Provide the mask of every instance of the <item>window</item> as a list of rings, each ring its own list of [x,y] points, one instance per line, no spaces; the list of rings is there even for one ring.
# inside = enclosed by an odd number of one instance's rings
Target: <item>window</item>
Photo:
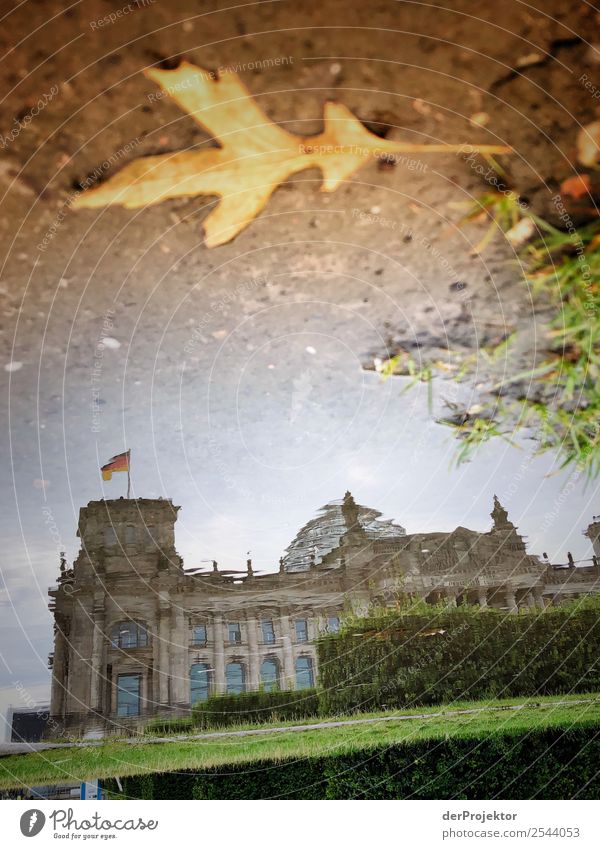
[[[103,533],[104,545],[108,547],[114,546],[117,542],[117,538],[115,529],[111,526],[105,527]]]
[[[308,642],[308,628],[306,619],[299,619],[301,620],[296,620],[295,625],[296,638],[297,642],[302,643]]]
[[[297,658],[295,665],[296,679],[296,689],[304,689],[314,687],[313,663],[311,658],[307,656],[301,656]]]
[[[241,639],[241,630],[240,625],[237,621],[236,623],[228,623],[228,639],[229,643],[240,644],[242,640]]]
[[[337,633],[340,628],[340,621],[338,616],[331,616],[327,618],[327,631],[330,633]]]
[[[111,638],[111,642],[114,647],[125,649],[130,649],[144,647],[148,646],[148,633],[145,626],[140,623],[132,621],[124,621],[113,626]]]
[[[117,716],[136,716],[140,714],[141,674],[127,674],[125,675],[119,675],[117,681]]]
[[[262,620],[261,624],[262,630],[263,642],[267,644],[271,644],[275,643],[275,634],[272,620]]]
[[[190,702],[192,706],[197,702],[207,700],[210,694],[210,687],[211,683],[210,674],[211,670],[207,663],[195,663],[191,665],[190,674]]]
[[[205,646],[207,642],[207,629],[205,624],[198,624],[193,626],[192,633],[192,641],[194,645],[199,646]]]
[[[262,663],[260,672],[261,676],[261,682],[265,691],[268,692],[279,689],[279,664],[276,658],[266,658]]]
[[[125,529],[125,538],[124,540],[125,544],[135,544],[137,541],[137,529],[133,526],[128,525]]]
[[[244,666],[238,662],[227,663],[226,670],[226,690],[228,694],[237,694],[245,691],[245,673]]]

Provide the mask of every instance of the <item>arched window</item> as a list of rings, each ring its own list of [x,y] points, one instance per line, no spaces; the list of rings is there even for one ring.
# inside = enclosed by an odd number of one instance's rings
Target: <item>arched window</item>
[[[190,702],[192,706],[197,702],[207,700],[210,694],[210,686],[211,682],[210,675],[210,666],[206,663],[195,663],[191,665],[190,674],[190,689],[191,693]]]
[[[267,657],[263,662],[260,670],[261,680],[264,690],[268,692],[279,689],[279,663],[276,657]]]
[[[111,635],[111,642],[114,647],[125,649],[139,648],[148,646],[149,640],[148,633],[145,624],[129,620],[117,623],[113,627]]]
[[[236,662],[227,663],[226,670],[226,691],[230,694],[237,694],[245,691],[245,670],[243,664]]]
[[[312,688],[314,684],[313,664],[312,660],[309,656],[303,655],[298,657],[295,664],[296,682],[296,688],[301,689]]]

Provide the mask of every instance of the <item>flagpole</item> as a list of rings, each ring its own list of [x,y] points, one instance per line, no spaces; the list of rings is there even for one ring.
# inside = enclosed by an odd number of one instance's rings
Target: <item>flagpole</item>
[[[131,452],[130,448],[127,453],[128,453],[128,458],[127,471],[128,479],[127,477],[128,482],[127,489],[127,498],[129,501],[130,497],[130,482],[131,484],[130,475]]]

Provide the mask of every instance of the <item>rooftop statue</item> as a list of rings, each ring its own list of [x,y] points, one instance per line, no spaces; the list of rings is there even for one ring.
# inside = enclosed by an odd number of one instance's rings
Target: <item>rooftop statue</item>
[[[501,504],[497,496],[494,494],[494,506],[492,512],[490,514],[493,520],[493,526],[494,530],[499,530],[514,529],[515,527],[513,523],[508,518],[508,512]]]

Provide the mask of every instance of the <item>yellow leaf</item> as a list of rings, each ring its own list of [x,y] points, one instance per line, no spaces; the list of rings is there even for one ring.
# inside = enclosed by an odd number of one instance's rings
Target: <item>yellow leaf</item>
[[[332,192],[370,159],[395,153],[417,154],[422,153],[475,151],[500,154],[510,152],[510,148],[497,145],[412,144],[382,139],[369,132],[344,105],[331,102],[325,104],[323,133],[305,138],[288,132],[268,119],[235,73],[225,71],[219,78],[197,66],[184,62],[175,70],[148,69],[145,73],[219,143],[219,147],[157,155],[135,160],[106,182],[76,197],[74,208],[91,208],[111,205],[138,208],[175,198],[200,196],[218,196],[220,201],[204,221],[206,246],[213,247],[230,241],[260,213],[277,187],[291,175],[309,168],[318,167],[323,175],[322,191]]]

